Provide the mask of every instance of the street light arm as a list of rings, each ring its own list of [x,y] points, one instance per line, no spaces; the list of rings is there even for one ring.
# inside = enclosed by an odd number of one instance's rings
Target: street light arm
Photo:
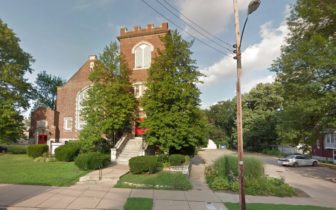
[[[242,31],[242,33],[240,39],[240,45],[238,46],[240,50],[241,44],[242,46],[242,41],[244,33],[245,28],[248,20],[248,14],[246,17]]]

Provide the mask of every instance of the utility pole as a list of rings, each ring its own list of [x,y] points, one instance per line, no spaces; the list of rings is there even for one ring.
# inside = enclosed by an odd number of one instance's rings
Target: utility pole
[[[244,171],[243,150],[243,136],[242,119],[242,115],[241,92],[240,81],[242,70],[241,55],[241,51],[240,47],[241,43],[241,39],[239,29],[239,18],[237,0],[233,0],[234,12],[235,25],[236,49],[237,71],[236,93],[237,111],[237,143],[238,154],[239,176],[239,194],[240,206],[240,210],[246,210],[245,196],[244,183]]]

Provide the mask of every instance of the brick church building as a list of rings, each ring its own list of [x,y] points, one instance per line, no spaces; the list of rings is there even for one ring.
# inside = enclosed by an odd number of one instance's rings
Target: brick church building
[[[57,88],[57,98],[55,111],[49,108],[41,107],[32,112],[31,116],[30,139],[37,144],[51,144],[51,142],[57,142],[63,144],[69,141],[78,139],[80,131],[85,127],[85,122],[81,116],[81,104],[91,83],[88,77],[91,70],[92,72],[96,60],[96,56],[92,55],[84,63],[63,86]],[[156,28],[153,24],[149,24],[144,28],[137,26],[130,30],[121,27],[118,39],[120,43],[120,51],[124,56],[128,66],[131,70],[130,80],[133,85],[135,97],[140,98],[143,94],[146,88],[145,84],[148,77],[148,69],[157,54],[157,50],[165,48],[161,39],[168,31],[168,23],[163,23]],[[141,130],[135,125],[133,135],[141,134]],[[139,119],[145,117],[140,108]]]

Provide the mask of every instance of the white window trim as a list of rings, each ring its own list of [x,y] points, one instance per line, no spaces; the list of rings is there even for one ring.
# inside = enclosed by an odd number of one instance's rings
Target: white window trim
[[[36,121],[36,127],[39,128],[45,128],[49,125],[48,124],[47,120],[40,120]]]
[[[132,50],[132,54],[134,54],[134,66],[133,70],[140,70],[150,68],[151,64],[151,61],[152,57],[151,55],[150,62],[150,63],[148,67],[143,67],[145,66],[140,67],[136,67],[135,64],[135,60],[136,60],[135,56],[135,52],[136,48],[137,48],[142,45],[144,44],[149,46],[150,48],[150,52],[152,53],[154,49],[153,45],[150,43],[146,41],[142,41],[133,46]],[[144,63],[144,57],[142,59],[143,61],[143,65]]]
[[[79,122],[81,121],[80,118],[80,113],[82,108],[80,103],[79,98],[80,94],[86,91],[91,87],[89,86],[87,86],[85,87],[79,91],[78,92],[76,96],[76,103],[75,107],[76,113],[75,126],[76,130],[80,131],[81,130],[84,128],[79,126],[82,124]]]
[[[65,131],[72,131],[73,124],[73,120],[72,117],[64,117],[63,128]],[[71,125],[70,123],[71,126],[69,126],[69,121],[71,121]]]
[[[139,85],[139,95],[136,95],[136,91],[134,90],[134,94],[135,98],[141,98],[144,94],[147,88],[145,84],[142,82],[136,82],[132,84],[133,86],[133,88],[136,88],[134,87]]]

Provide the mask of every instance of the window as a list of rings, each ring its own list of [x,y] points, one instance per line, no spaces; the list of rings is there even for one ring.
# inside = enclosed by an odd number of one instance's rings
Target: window
[[[63,125],[64,129],[64,130],[69,131],[73,130],[72,129],[72,121],[73,123],[72,117],[64,117],[64,127]]]
[[[47,121],[45,120],[40,120],[36,122],[36,127],[39,128],[46,128],[47,126]]]
[[[86,98],[87,96],[87,92],[89,88],[88,87],[78,92],[76,99],[76,129],[79,130],[83,129],[86,124],[86,122],[81,114],[81,113],[83,106],[83,102]]]
[[[132,52],[135,56],[135,69],[140,69],[149,68],[151,63],[151,53],[153,50],[153,46],[148,43],[141,43],[137,45],[132,49]]]
[[[134,93],[135,97],[138,98],[142,97],[146,89],[145,85],[141,83],[135,83],[134,85],[133,83]]]

